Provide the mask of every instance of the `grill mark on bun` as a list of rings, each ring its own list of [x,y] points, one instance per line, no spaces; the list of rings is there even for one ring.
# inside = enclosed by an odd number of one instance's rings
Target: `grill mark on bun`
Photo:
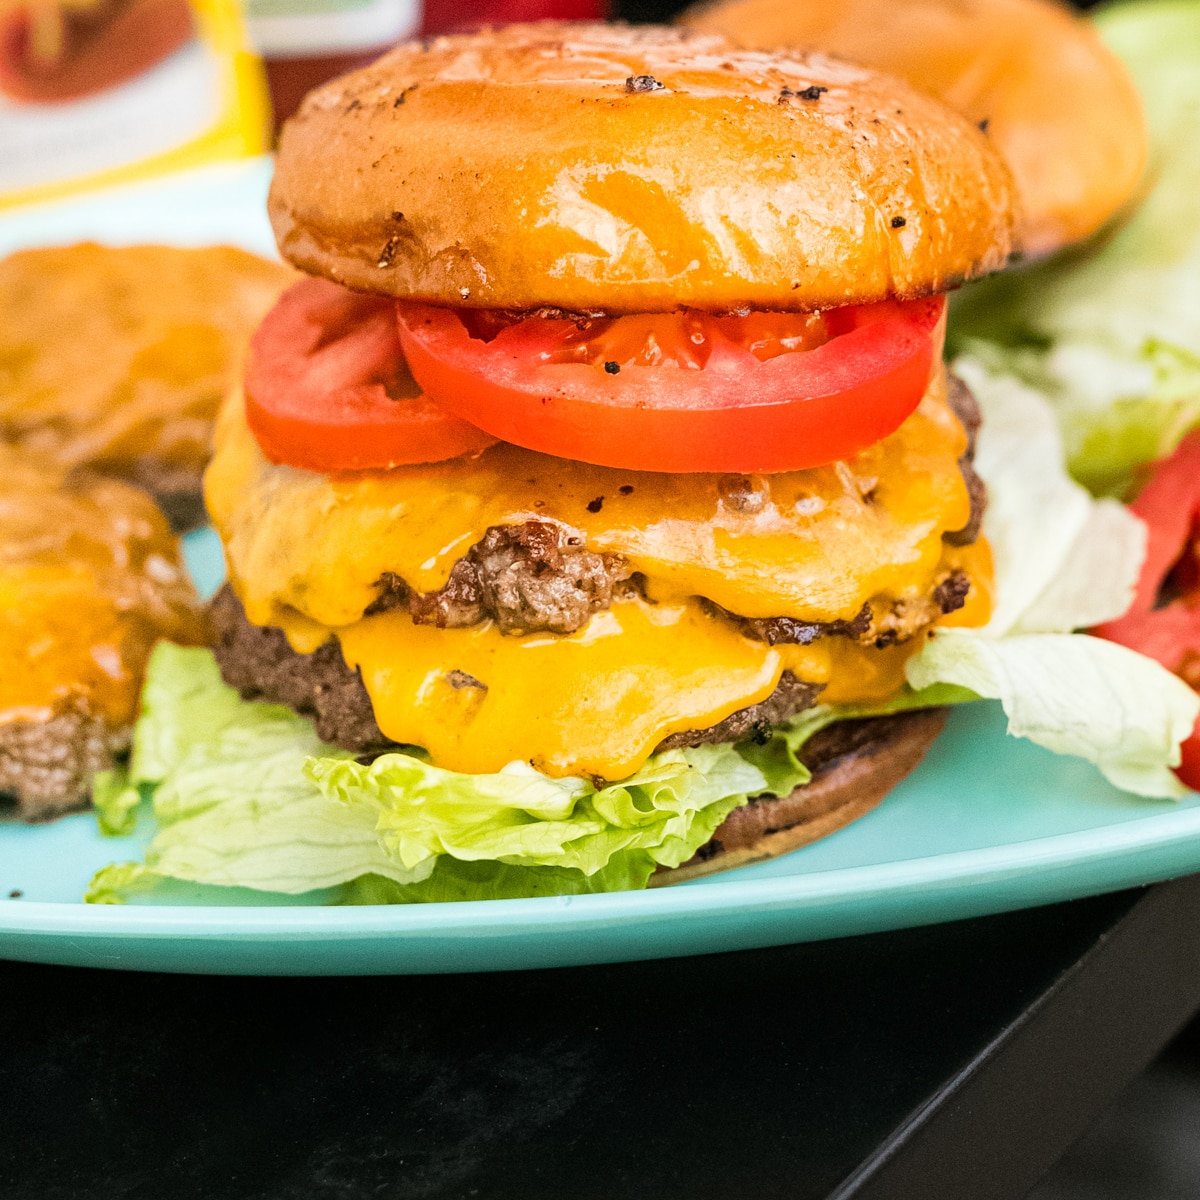
[[[819,100],[822,94],[829,91],[828,86],[812,85],[802,89],[794,90],[785,86],[781,90],[779,94],[779,104],[787,104],[790,99],[795,98],[804,101],[811,102]]]

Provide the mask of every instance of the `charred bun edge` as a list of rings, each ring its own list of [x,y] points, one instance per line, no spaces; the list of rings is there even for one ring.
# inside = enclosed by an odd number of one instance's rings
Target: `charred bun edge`
[[[915,769],[944,726],[946,709],[938,707],[853,722],[858,728],[849,749],[816,767],[811,781],[781,798],[759,797],[734,810],[718,828],[713,837],[691,860],[674,869],[659,868],[649,881],[651,888],[670,885],[776,857],[827,836],[875,808],[891,789]],[[810,752],[820,734],[805,749]]]

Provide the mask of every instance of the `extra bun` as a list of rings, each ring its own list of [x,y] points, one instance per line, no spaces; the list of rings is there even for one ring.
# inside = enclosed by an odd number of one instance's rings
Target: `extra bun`
[[[689,11],[682,20],[703,30],[722,33],[746,47],[800,46],[832,53],[896,74],[937,96],[975,122],[987,121],[989,134],[1010,165],[1019,189],[1023,218],[1019,237],[1027,255],[1042,255],[1091,234],[1133,197],[1146,164],[1147,142],[1138,94],[1122,63],[1105,47],[1090,22],[1047,0],[809,0],[736,0]]]
[[[932,293],[1003,266],[1012,248],[1012,185],[1005,165],[975,125],[893,78],[823,57],[737,51],[726,38],[679,29],[544,23],[402,45],[374,64],[316,90],[284,129],[269,210],[281,252],[296,266],[364,291],[479,307],[619,312],[664,310],[686,305],[724,312],[744,305],[803,310]]]
[[[757,800],[734,810],[717,829],[712,840],[692,859],[675,869],[661,869],[651,878],[650,886],[662,886],[773,858],[830,835],[877,806],[890,790],[916,768],[945,725],[945,709],[927,709],[829,726],[806,745],[805,761],[811,752],[821,753],[820,740],[828,733],[829,749],[841,751],[814,769],[812,780],[783,798]]]

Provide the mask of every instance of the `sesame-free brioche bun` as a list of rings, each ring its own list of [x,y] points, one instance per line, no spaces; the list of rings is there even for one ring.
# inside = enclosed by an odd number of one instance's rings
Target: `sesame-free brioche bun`
[[[929,294],[1003,266],[1013,248],[1013,188],[1005,163],[974,124],[898,80],[817,54],[772,54],[737,50],[726,38],[677,28],[541,23],[403,44],[373,64],[315,90],[283,132],[269,209],[280,250],[297,267],[364,291],[466,306],[611,312],[658,311],[686,305],[721,312],[745,306],[802,310]]]
[[[1090,22],[1049,0],[752,0],[733,0],[690,9],[681,20],[702,30],[727,35],[744,47],[796,46],[835,54],[894,74],[931,93],[976,122],[987,122],[988,132],[1009,163],[1021,196],[1020,242],[1027,256],[1040,256],[1092,233],[1132,199],[1146,166],[1147,143],[1139,97],[1122,63],[1102,42]]]

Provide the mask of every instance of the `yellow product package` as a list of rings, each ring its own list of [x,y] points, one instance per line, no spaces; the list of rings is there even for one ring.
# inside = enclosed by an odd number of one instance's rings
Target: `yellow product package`
[[[263,69],[249,42],[238,0],[0,0],[0,208],[46,199],[102,185],[139,179],[212,161],[261,153],[268,145],[270,106]]]

